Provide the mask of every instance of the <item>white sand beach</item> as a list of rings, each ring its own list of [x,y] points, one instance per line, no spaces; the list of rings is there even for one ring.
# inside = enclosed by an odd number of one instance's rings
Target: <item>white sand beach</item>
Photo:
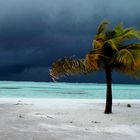
[[[109,140],[140,140],[140,100],[113,100],[113,113],[108,115],[103,113],[104,109],[104,100],[87,100],[83,99],[79,100],[75,99],[30,99],[32,98],[26,99],[4,98],[0,98],[0,140],[104,140],[102,139]],[[127,107],[128,102],[132,107]]]

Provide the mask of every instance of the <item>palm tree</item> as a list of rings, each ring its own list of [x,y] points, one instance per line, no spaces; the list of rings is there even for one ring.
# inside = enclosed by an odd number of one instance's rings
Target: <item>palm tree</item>
[[[112,29],[107,29],[108,22],[107,21],[103,21],[99,26],[97,32],[93,41],[93,50],[86,54],[86,57],[83,59],[66,58],[59,60],[58,60],[52,64],[52,68],[50,70],[50,74],[54,80],[66,75],[81,74],[91,73],[95,71],[104,71],[106,75],[107,90],[106,91],[106,104],[104,113],[112,113],[112,74],[113,70],[114,70],[130,75],[137,77],[139,77],[140,75],[140,43],[136,42],[140,37],[140,32],[134,28],[132,27],[128,28],[124,28],[121,22],[120,24],[119,24]]]

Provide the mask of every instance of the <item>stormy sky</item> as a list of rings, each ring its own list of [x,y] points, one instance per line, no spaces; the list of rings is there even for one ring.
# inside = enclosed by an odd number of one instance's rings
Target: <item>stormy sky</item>
[[[98,25],[102,20],[107,19],[110,21],[110,26],[112,27],[118,23],[123,22],[125,27],[133,26],[140,30],[140,9],[139,11],[140,4],[140,0],[72,0],[0,0],[0,80],[13,80],[20,81],[18,80],[35,81],[51,81],[51,78],[49,77],[48,70],[53,62],[57,59],[67,56],[69,57],[74,55],[78,58],[84,57],[87,52],[92,48],[92,40],[96,32]],[[104,82],[104,73],[101,72],[90,75],[82,76],[73,76],[68,78],[64,78],[59,81],[78,82]],[[113,76],[113,83],[140,83],[140,81],[128,76],[123,76],[122,74],[114,73]]]

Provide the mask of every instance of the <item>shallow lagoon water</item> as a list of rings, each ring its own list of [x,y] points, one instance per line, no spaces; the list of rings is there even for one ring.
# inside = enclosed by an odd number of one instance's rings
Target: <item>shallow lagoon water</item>
[[[0,81],[0,97],[8,97],[12,98],[12,97],[16,98],[20,97],[27,98],[62,98],[89,99],[105,99],[106,85],[107,84],[88,83],[66,83],[42,82],[26,82]],[[113,98],[116,99],[140,99],[140,87],[139,85],[121,84],[114,84],[112,85],[113,93]]]

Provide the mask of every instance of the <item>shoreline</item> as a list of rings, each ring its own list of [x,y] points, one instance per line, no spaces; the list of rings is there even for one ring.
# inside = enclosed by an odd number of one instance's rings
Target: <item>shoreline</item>
[[[46,101],[49,102],[62,102],[69,103],[67,102],[72,103],[76,102],[78,103],[82,102],[83,103],[105,103],[106,100],[104,99],[78,99],[74,98],[76,99],[72,98],[20,98],[22,97],[17,98],[11,97],[13,98],[9,97],[5,98],[6,97],[2,98],[4,97],[0,97],[0,103],[3,102],[15,102],[20,100],[23,101],[30,103],[41,104],[46,103]],[[113,99],[113,104],[122,103],[131,103],[140,104],[140,99]]]
[[[109,114],[104,114],[105,100],[81,99],[44,99],[22,98],[0,98],[0,140],[12,140],[16,139],[21,140],[55,140],[93,140],[91,139],[100,140],[104,139],[111,140],[125,140],[123,139],[132,140],[138,140],[140,136],[140,100],[113,100],[113,113],[108,115]],[[129,109],[127,106],[128,102],[131,106]]]

